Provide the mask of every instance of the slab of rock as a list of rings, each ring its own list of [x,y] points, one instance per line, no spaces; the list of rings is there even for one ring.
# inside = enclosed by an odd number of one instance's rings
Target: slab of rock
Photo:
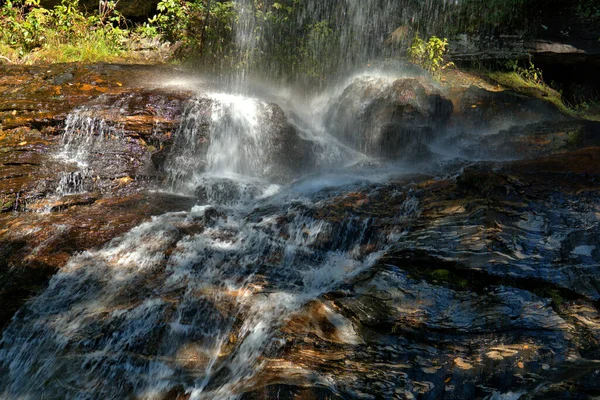
[[[559,121],[568,119],[559,112],[555,106],[544,101],[511,91],[497,91],[481,88],[474,85],[465,90],[460,90],[449,93],[454,105],[454,112],[449,123],[454,131],[482,134],[493,133],[515,126],[521,126],[542,121]]]
[[[171,71],[161,67],[141,66],[57,64],[50,66],[0,66],[0,278],[0,297],[5,304],[0,315],[0,325],[4,325],[25,300],[44,286],[49,278],[73,254],[102,244],[153,215],[169,210],[181,210],[190,206],[188,199],[170,199],[164,196],[145,196],[145,192],[160,176],[150,157],[169,141],[179,120],[183,104],[192,94],[186,90],[149,88],[149,82],[164,81]],[[85,168],[58,157],[66,139],[63,134],[69,125],[75,132],[86,127],[104,127],[103,140],[97,140],[102,134],[97,130],[84,140],[95,139],[96,147],[90,146]],[[76,123],[77,116],[82,125]]]

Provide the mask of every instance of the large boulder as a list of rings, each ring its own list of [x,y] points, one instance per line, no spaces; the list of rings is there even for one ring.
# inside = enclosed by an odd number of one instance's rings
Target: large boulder
[[[414,78],[400,79],[393,81],[387,79],[366,77],[356,79],[344,91],[330,110],[326,122],[329,131],[347,145],[368,155],[395,158],[407,155],[420,145],[429,143],[443,130],[453,110],[453,104],[441,95],[433,86],[421,79]]]

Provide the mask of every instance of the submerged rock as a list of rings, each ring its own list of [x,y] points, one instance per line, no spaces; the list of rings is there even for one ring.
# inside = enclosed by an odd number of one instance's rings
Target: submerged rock
[[[198,181],[199,184],[195,191],[196,198],[200,204],[221,204],[230,205],[249,202],[258,197],[265,191],[268,184],[258,181],[252,181],[248,180],[244,181],[237,179],[222,177],[209,177]]]
[[[344,91],[328,113],[327,125],[331,133],[351,147],[371,156],[381,156],[391,158],[409,158],[419,159],[420,154],[416,154],[413,148],[429,143],[443,132],[453,109],[452,103],[441,95],[431,84],[416,78],[408,78],[392,81],[382,78],[357,78]]]

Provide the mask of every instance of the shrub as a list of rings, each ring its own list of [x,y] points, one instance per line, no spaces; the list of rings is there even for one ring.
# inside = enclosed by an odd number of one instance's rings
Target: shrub
[[[433,75],[446,68],[455,65],[451,62],[445,62],[444,57],[448,51],[448,42],[447,38],[441,39],[436,36],[430,37],[426,42],[417,34],[416,34],[408,51],[408,55],[413,63],[423,68]]]
[[[89,16],[84,15],[79,9],[78,0],[64,0],[52,9],[46,9],[40,6],[39,0],[7,0],[0,9],[0,45],[5,48],[10,48],[22,58],[33,59],[49,59],[53,61],[65,61],[62,53],[69,54],[74,58],[67,57],[67,61],[80,61],[85,60],[96,61],[119,54],[123,47],[123,42],[129,31],[125,27],[125,19],[115,10],[116,2],[104,0],[100,1],[98,14]]]

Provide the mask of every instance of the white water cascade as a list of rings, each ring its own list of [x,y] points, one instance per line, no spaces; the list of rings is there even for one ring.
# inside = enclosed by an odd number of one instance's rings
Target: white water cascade
[[[72,258],[51,280],[49,287],[20,310],[0,340],[0,397],[7,400],[50,399],[160,399],[172,391],[187,393],[190,399],[232,399],[253,388],[266,363],[286,341],[278,329],[308,302],[333,290],[369,266],[386,247],[387,238],[368,235],[369,219],[346,220],[341,226],[315,216],[316,211],[336,190],[342,193],[347,182],[360,182],[362,178],[308,178],[290,186],[270,182],[280,171],[277,152],[287,149],[276,135],[280,130],[296,139],[295,145],[306,142],[313,151],[341,147],[322,136],[320,143],[295,130],[279,109],[260,100],[236,95],[217,94],[191,101],[184,115],[167,167],[171,190],[198,195],[200,205],[187,212],[170,213],[155,217],[99,249],[87,251]],[[95,136],[86,139],[81,124],[66,133],[64,144],[65,154],[69,154],[73,140],[102,140],[95,132],[98,123],[90,116],[88,134]],[[373,240],[380,250],[367,256],[359,250]],[[78,146],[78,162],[84,162],[88,156],[82,149],[94,147]],[[346,321],[345,333],[352,340],[352,326]],[[416,213],[414,206],[407,207],[407,216]],[[349,154],[342,148],[337,154]],[[343,316],[331,317],[343,322]]]
[[[221,94],[214,94],[190,101],[185,112],[184,120],[175,138],[173,155],[166,166],[172,188],[192,192],[202,183],[206,183],[206,177],[220,177],[224,179],[243,179],[256,181],[267,176],[271,167],[268,163],[267,156],[271,146],[269,135],[272,113],[265,102],[239,95]]]

